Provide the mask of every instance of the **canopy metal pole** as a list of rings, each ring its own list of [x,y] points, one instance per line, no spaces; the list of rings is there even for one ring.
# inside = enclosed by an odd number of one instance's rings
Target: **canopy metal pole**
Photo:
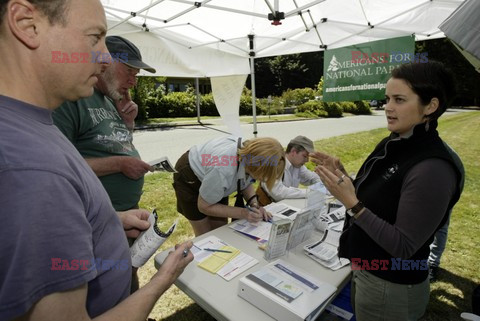
[[[255,82],[255,77],[254,58],[252,57],[250,58],[251,74],[251,82],[252,102],[252,106],[253,126],[253,132],[255,139],[257,136],[257,129],[256,110],[256,101]]]
[[[254,59],[255,55],[254,46],[254,35],[253,34],[249,35],[248,34],[250,49],[250,56],[249,61],[250,59],[251,81],[252,105],[253,127],[253,132],[255,139],[257,136],[257,130],[256,109],[256,101],[255,80],[255,74]]]
[[[200,101],[199,84],[199,78],[195,78],[195,86],[196,98],[197,116],[197,122],[201,124],[200,115]]]

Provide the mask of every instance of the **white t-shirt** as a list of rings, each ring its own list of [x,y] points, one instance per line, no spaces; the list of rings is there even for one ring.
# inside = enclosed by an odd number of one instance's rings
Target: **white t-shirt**
[[[193,171],[202,183],[199,192],[200,196],[209,204],[214,204],[218,202],[223,198],[228,196],[237,190],[237,180],[240,179],[240,189],[243,190],[252,183],[252,179],[246,175],[244,163],[237,166],[237,151],[238,137],[230,136],[212,139],[203,144],[196,145],[191,148],[189,152],[189,162]]]

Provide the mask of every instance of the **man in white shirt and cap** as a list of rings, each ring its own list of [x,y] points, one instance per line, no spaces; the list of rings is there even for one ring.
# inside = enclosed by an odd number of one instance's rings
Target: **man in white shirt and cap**
[[[315,172],[308,170],[304,164],[309,161],[309,154],[314,152],[314,144],[310,139],[304,136],[297,136],[288,143],[286,153],[286,165],[284,174],[282,179],[277,181],[272,189],[268,189],[264,183],[261,183],[261,188],[271,200],[277,202],[287,198],[306,198],[306,189],[298,187],[300,184],[307,185],[311,185],[321,181],[319,177]],[[262,199],[266,199],[260,195],[259,200],[263,204]],[[260,187],[257,190],[257,194],[261,194]]]

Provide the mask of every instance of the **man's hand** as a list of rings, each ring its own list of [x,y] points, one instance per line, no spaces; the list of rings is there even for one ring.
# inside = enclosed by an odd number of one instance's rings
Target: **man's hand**
[[[147,163],[137,158],[128,156],[121,156],[120,161],[120,171],[126,176],[132,179],[136,180],[142,177],[149,171],[153,172],[154,168]]]
[[[164,284],[167,288],[173,283],[184,270],[187,265],[193,260],[194,256],[189,250],[193,245],[192,241],[188,241],[175,246],[175,250],[170,252],[155,275],[152,278],[151,282],[160,282]],[[187,253],[186,255],[183,253]]]
[[[137,238],[140,233],[150,227],[150,222],[149,224],[148,219],[150,212],[144,209],[134,209],[130,210],[121,212],[116,212],[121,221],[127,237],[133,238]]]
[[[99,177],[116,173],[122,173],[126,176],[132,179],[136,180],[142,177],[149,171],[154,171],[153,167],[141,160],[135,157],[131,156],[111,156],[107,157],[89,158],[84,158],[95,173]]]
[[[119,114],[125,123],[127,127],[131,130],[133,130],[134,126],[134,121],[138,114],[138,105],[134,102],[131,99],[131,97],[129,91],[127,90],[124,96],[119,100],[115,102],[116,108]]]

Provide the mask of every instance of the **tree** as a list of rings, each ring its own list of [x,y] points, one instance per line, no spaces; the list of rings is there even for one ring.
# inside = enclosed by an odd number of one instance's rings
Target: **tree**
[[[325,77],[321,76],[320,80],[317,85],[317,90],[316,94],[319,96],[323,96],[324,79],[324,78]]]
[[[264,58],[255,59],[256,96],[261,98],[270,95],[279,96],[288,89],[302,88],[309,87],[314,89],[323,73],[323,52],[308,53],[288,55]],[[247,85],[250,89],[250,80],[247,80]]]
[[[148,116],[148,105],[147,107],[148,100],[152,94],[155,94],[157,84],[161,84],[165,83],[165,77],[158,77],[142,76],[137,78],[137,83],[135,87],[131,89],[131,93],[132,99],[138,106],[138,114],[136,120],[141,122],[147,120]]]
[[[442,39],[438,39],[416,42],[416,52],[428,52],[428,59],[443,62],[454,74],[457,87],[457,97],[453,103],[453,105],[461,106],[476,105],[480,104],[480,75],[476,72],[474,68],[463,56],[448,39],[444,38]]]

